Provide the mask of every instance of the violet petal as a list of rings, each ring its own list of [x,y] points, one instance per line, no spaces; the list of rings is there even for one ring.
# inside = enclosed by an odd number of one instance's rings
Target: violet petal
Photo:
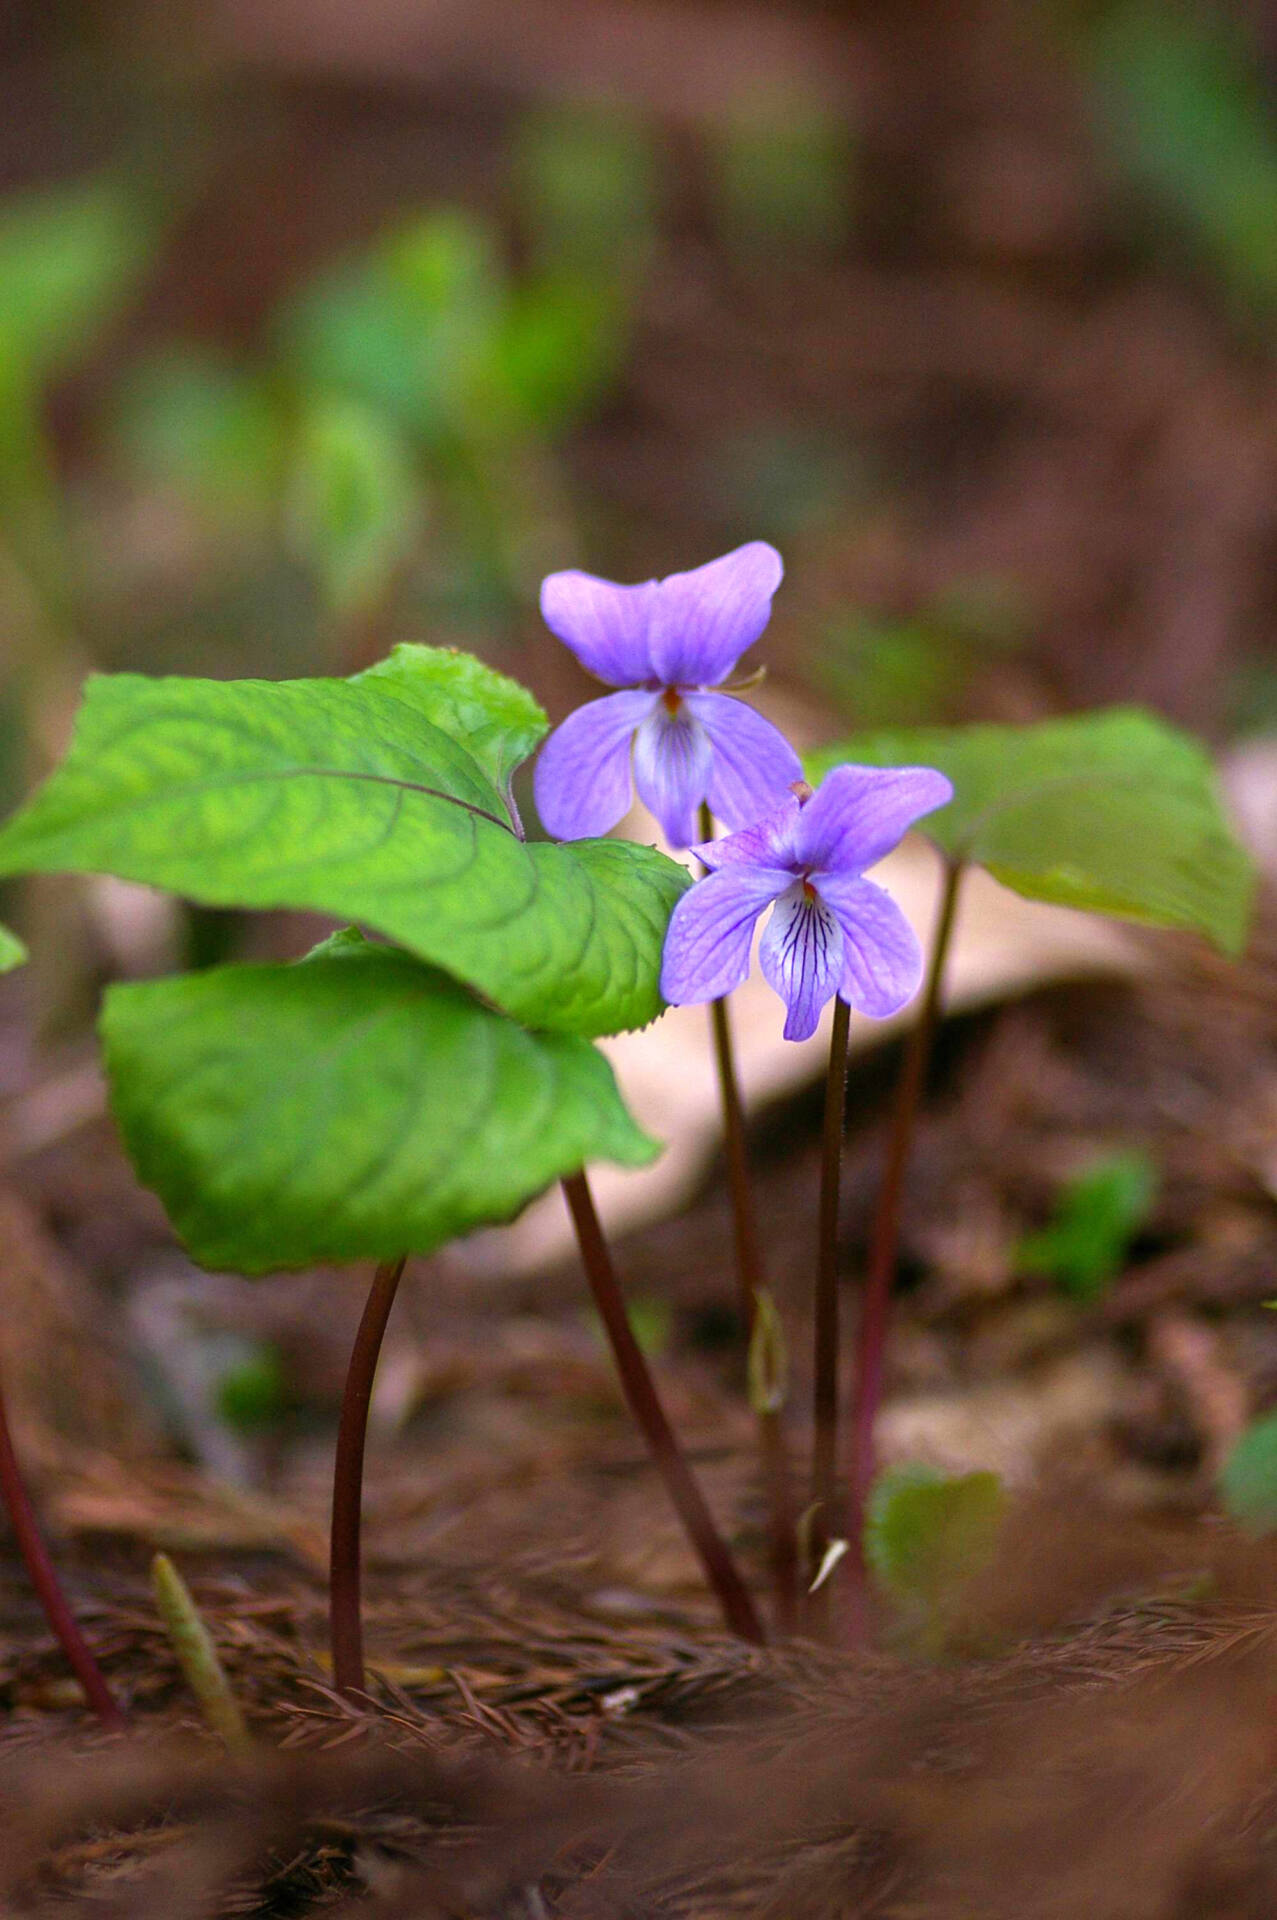
[[[649,643],[651,616],[660,589],[654,580],[637,586],[624,586],[575,570],[552,573],[541,584],[541,611],[547,625],[566,644],[587,670],[609,685],[632,688],[655,678]]]
[[[882,768],[842,764],[831,769],[803,809],[796,839],[799,863],[815,871],[862,871],[880,860],[895,847],[915,820],[952,799],[953,787],[944,775],[926,767]]]
[[[752,542],[697,569],[669,576],[659,583],[651,619],[650,640],[653,671],[664,684],[683,687],[711,687],[728,677],[740,656],[757,640],[770,619],[771,601],[784,573],[780,555],[765,542]]]
[[[690,849],[710,870],[739,865],[772,867],[793,872],[797,870],[794,845],[800,806],[796,797],[791,797],[750,826],[713,841],[693,844]]]
[[[824,1005],[838,992],[844,964],[842,928],[831,908],[803,881],[793,881],[778,899],[759,946],[759,960],[765,978],[780,995],[788,1008],[783,1037],[802,1041],[815,1032]]]
[[[661,977],[661,994],[674,1005],[694,1004],[725,996],[743,983],[749,971],[752,930],[759,914],[791,883],[789,874],[772,870],[744,869],[738,866],[698,881],[676,904],[666,936]]]
[[[894,900],[873,882],[851,875],[822,876],[819,882],[820,894],[837,919],[843,935],[843,964],[839,993],[856,1009],[873,1018],[886,1018],[902,1009],[916,994],[923,975],[923,953],[915,932]]]
[[[630,747],[632,738],[660,696],[640,689],[616,692],[576,709],[544,742],[534,772],[534,799],[545,832],[557,839],[571,840],[605,834],[622,818],[631,801]]]
[[[713,756],[708,734],[683,703],[672,713],[660,695],[635,735],[633,767],[636,792],[656,818],[670,847],[685,849],[698,834],[697,809],[706,794]]]
[[[685,703],[704,727],[713,748],[713,764],[709,776],[708,797],[713,814],[731,830],[748,828],[784,803],[794,782],[802,778],[802,765],[796,752],[774,724],[740,700],[715,692],[696,692],[685,696]]]

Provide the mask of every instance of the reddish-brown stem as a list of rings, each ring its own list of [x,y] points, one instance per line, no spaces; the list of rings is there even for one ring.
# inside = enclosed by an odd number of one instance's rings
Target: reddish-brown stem
[[[725,1148],[732,1204],[739,1309],[747,1345],[753,1339],[759,1296],[766,1285],[750,1174],[743,1110],[736,1071],[728,1005],[723,999],[711,1003],[712,1028],[722,1103]],[[760,1408],[756,1413],[761,1468],[768,1511],[769,1555],[776,1626],[782,1633],[792,1632],[797,1622],[797,1525],[789,1453],[780,1409]]]
[[[685,1528],[720,1605],[728,1629],[758,1645],[766,1639],[754,1603],[675,1438],[644,1357],[631,1328],[619,1283],[584,1172],[565,1178],[562,1184],[594,1302],[607,1335],[625,1398],[647,1444],[655,1466]]]
[[[722,999],[711,1002],[711,1027],[721,1098],[726,1162],[732,1205],[738,1308],[747,1345],[752,1338],[757,1314],[757,1300],[766,1283],[748,1156],[743,1104],[740,1093],[728,1003]],[[791,1466],[780,1409],[759,1409],[757,1416],[760,1460],[768,1510],[769,1552],[776,1626],[782,1632],[791,1632],[797,1623],[797,1517],[794,1506]],[[701,805],[701,838],[707,842],[713,837],[713,822],[708,804]]]
[[[898,1253],[902,1194],[942,1001],[943,975],[954,929],[963,864],[961,860],[947,860],[921,1010],[908,1042],[894,1101],[884,1171],[871,1228],[865,1287],[855,1341],[852,1384],[849,1537],[848,1571],[862,1598],[852,1612],[864,1622],[863,1526],[867,1502],[876,1473],[875,1427],[882,1394],[886,1346]]]
[[[63,1651],[93,1710],[107,1728],[123,1729],[126,1719],[84,1638],[61,1585],[23,1481],[12,1440],[4,1398],[0,1390],[0,1493],[24,1564],[50,1628]]]
[[[363,1468],[368,1417],[376,1371],[384,1334],[406,1261],[406,1255],[378,1264],[352,1351],[341,1404],[334,1470],[330,1552],[330,1647],[334,1684],[347,1696],[363,1693],[365,1684],[361,1610],[361,1524]]]
[[[841,1171],[846,1093],[850,1008],[840,995],[835,998],[823,1124],[816,1285],[814,1308],[812,1510],[808,1578],[819,1572],[829,1541],[837,1532],[840,1507],[837,1476],[838,1426],[839,1316],[837,1261]],[[826,1584],[809,1604],[809,1625],[819,1630],[827,1618],[828,1592]]]

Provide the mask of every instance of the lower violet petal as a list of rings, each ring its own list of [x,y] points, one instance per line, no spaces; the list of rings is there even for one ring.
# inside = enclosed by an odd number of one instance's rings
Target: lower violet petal
[[[708,786],[708,800],[714,814],[732,831],[747,828],[773,812],[791,798],[790,787],[802,778],[802,765],[795,750],[773,724],[753,708],[731,696],[713,692],[698,692],[687,695],[684,703],[702,725],[714,751]]]
[[[676,849],[686,849],[698,836],[697,809],[706,795],[713,753],[707,733],[682,701],[673,713],[659,695],[654,706],[637,731],[634,749],[634,782],[638,795],[656,818],[669,845]]]
[[[577,708],[549,737],[542,748],[534,773],[534,800],[545,831],[557,839],[570,840],[605,834],[621,819],[631,802],[630,749],[632,736],[652,710],[658,696],[642,689],[615,693]]]
[[[800,880],[792,882],[778,900],[760,943],[759,958],[764,976],[785,1002],[788,1010],[783,1037],[792,1040],[806,1039],[816,1030],[823,1007],[838,990],[844,965],[843,936],[836,916],[815,892]]]
[[[759,915],[790,883],[790,874],[774,870],[736,867],[708,875],[684,894],[675,907],[667,933],[660,986],[663,997],[673,1005],[687,1005],[720,998],[742,984],[748,974],[753,927]]]
[[[843,945],[843,969],[839,992],[853,1007],[873,1018],[887,1018],[902,1009],[916,994],[923,975],[923,955],[917,936],[902,911],[886,892],[872,882],[859,877],[821,876],[820,892],[841,926]]]

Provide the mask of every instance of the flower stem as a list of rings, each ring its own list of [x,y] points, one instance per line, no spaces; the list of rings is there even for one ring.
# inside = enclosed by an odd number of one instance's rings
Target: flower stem
[[[753,1190],[750,1176],[744,1117],[727,1000],[721,999],[711,1002],[711,1025],[721,1098],[727,1168],[732,1205],[739,1310],[747,1345],[754,1336],[758,1299],[766,1284]],[[790,1462],[780,1409],[759,1409],[757,1415],[760,1458],[769,1514],[769,1551],[776,1625],[781,1632],[791,1632],[796,1624],[797,1582],[797,1537]],[[701,807],[701,833],[706,842],[713,836],[713,822],[707,805]]]
[[[757,1644],[764,1643],[765,1635],[751,1597],[728,1548],[718,1530],[670,1426],[645,1359],[633,1334],[618,1279],[583,1171],[564,1179],[562,1184],[594,1302],[605,1329],[627,1403],[645,1439],[658,1472],[690,1538],[730,1630]]]
[[[837,1248],[850,1015],[850,1005],[839,995],[835,998],[824,1114],[818,1230],[818,1252],[814,1318],[813,1397],[814,1436],[811,1489],[812,1521],[810,1541],[809,1578],[814,1578],[824,1562],[826,1550],[837,1529],[839,1514],[837,1470],[838,1434],[839,1301],[837,1287]],[[816,1629],[827,1618],[828,1582],[809,1601],[810,1624]]]
[[[942,1001],[943,976],[955,926],[963,861],[946,860],[943,886],[920,1014],[911,1034],[896,1091],[883,1177],[872,1222],[865,1288],[854,1348],[851,1424],[849,1571],[861,1595],[855,1611],[863,1622],[866,1572],[863,1557],[863,1529],[866,1506],[876,1473],[875,1426],[882,1395],[886,1344],[897,1261],[903,1188]]]
[[[126,1718],[85,1640],[69,1604],[41,1532],[20,1471],[11,1436],[4,1399],[0,1391],[0,1493],[24,1564],[48,1623],[94,1711],[106,1728],[123,1729]]]
[[[334,1470],[330,1552],[330,1645],[334,1683],[339,1691],[348,1696],[362,1693],[365,1685],[361,1613],[361,1518],[363,1467],[368,1415],[379,1354],[387,1324],[406,1261],[406,1255],[378,1264],[352,1351],[341,1405]]]

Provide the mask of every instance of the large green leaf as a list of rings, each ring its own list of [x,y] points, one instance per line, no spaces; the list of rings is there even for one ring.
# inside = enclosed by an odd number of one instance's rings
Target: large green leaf
[[[615,841],[525,845],[508,826],[504,798],[489,773],[517,753],[533,731],[530,714],[512,694],[504,718],[498,701],[486,735],[461,710],[487,684],[442,650],[416,649],[398,655],[391,668],[348,681],[234,682],[113,676],[91,680],[67,760],[0,835],[0,874],[31,870],[101,872],[170,889],[207,905],[311,909],[366,924],[474,987],[529,1026],[592,1035],[643,1025],[659,1012],[659,959],[669,912],[691,879],[682,867],[653,850]],[[432,720],[452,714],[483,763]]]
[[[255,1273],[317,1261],[423,1253],[481,1225],[509,1219],[544,1186],[595,1158],[642,1166],[659,1151],[626,1113],[607,1062],[588,1042],[572,1035],[531,1034],[430,967],[347,932],[296,964],[235,966],[109,989],[101,1027],[113,1106],[140,1177],[158,1193],[185,1245],[202,1265]]]
[[[386,658],[359,677],[386,686],[402,685],[415,706],[435,725],[465,747],[504,795],[516,768],[532,754],[550,729],[547,716],[533,696],[518,682],[491,669],[472,655],[456,650],[401,644]]]
[[[6,927],[0,924],[0,974],[13,970],[25,963],[28,956],[24,944]]]
[[[1202,931],[1229,953],[1244,945],[1253,886],[1253,867],[1224,819],[1210,758],[1197,742],[1144,710],[1118,708],[1024,727],[991,725],[917,729],[859,736],[812,757],[813,779],[843,760],[875,765],[923,764],[938,768],[954,781],[955,799],[920,825],[947,855],[984,864],[1003,884],[1028,897],[1154,924]]]

